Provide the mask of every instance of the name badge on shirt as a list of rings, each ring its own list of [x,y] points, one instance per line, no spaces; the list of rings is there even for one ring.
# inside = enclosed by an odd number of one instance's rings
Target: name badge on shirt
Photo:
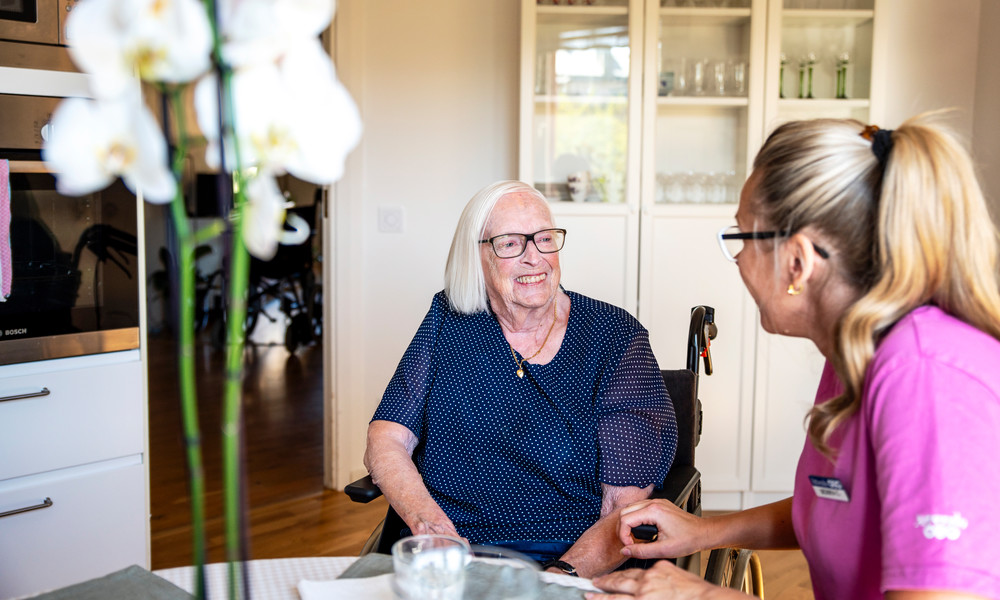
[[[825,477],[810,475],[809,479],[815,492],[818,497],[843,502],[848,502],[849,498],[848,494],[841,481],[835,478]]]

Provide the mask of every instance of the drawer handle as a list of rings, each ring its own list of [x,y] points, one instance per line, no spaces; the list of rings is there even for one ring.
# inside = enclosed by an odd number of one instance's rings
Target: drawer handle
[[[0,397],[0,402],[19,400],[31,398],[40,397],[46,396],[50,394],[50,390],[44,387],[39,391],[25,394],[6,396]]]
[[[40,504],[15,509],[0,513],[0,518],[6,517],[22,513],[45,508],[51,507],[53,504],[52,500],[47,496]]]

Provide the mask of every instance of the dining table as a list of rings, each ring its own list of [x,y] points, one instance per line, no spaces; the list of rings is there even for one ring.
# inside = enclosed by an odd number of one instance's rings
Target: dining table
[[[373,553],[359,557],[310,557],[251,560],[240,564],[245,571],[245,579],[251,592],[251,597],[272,600],[324,600],[328,598],[351,598],[358,593],[363,593],[366,600],[391,599],[392,560],[390,556]],[[582,600],[584,591],[596,590],[588,579],[544,572],[540,574],[541,584],[537,600]],[[214,563],[205,566],[206,588],[209,598],[228,598],[228,563]],[[195,568],[187,566],[153,571],[154,575],[189,593],[194,593]],[[472,577],[467,577],[464,598],[471,600],[484,597],[484,591],[490,587],[489,575],[491,566],[486,561]]]

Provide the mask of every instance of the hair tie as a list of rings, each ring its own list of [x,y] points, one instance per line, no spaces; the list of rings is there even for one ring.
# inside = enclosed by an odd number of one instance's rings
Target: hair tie
[[[893,146],[892,134],[894,130],[881,129],[877,126],[873,125],[866,125],[860,136],[872,142],[872,151],[878,160],[881,167],[884,171]]]

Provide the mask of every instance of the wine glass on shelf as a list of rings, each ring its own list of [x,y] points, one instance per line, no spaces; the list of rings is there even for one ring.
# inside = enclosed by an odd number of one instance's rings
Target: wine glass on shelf
[[[836,84],[836,98],[841,99],[848,99],[846,90],[847,72],[850,61],[850,54],[846,51],[838,54],[836,58],[836,71],[837,77]]]
[[[816,54],[812,52],[808,52],[800,58],[799,68],[799,98],[813,99],[813,73],[815,65],[817,61]]]
[[[784,79],[785,69],[788,64],[788,59],[786,54],[783,51],[780,55],[779,80],[779,98],[785,98],[784,89]]]

